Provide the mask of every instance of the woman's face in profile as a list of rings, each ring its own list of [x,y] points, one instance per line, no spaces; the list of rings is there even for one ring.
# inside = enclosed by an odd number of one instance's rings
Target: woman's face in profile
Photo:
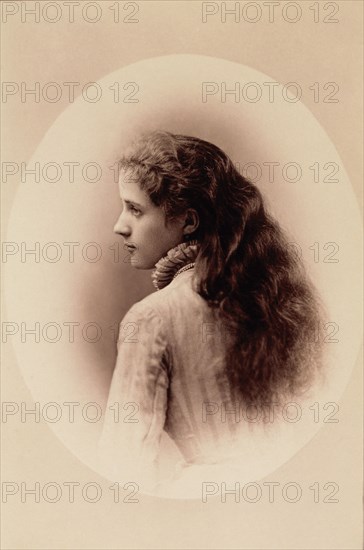
[[[165,215],[163,209],[154,205],[145,191],[141,189],[138,182],[130,171],[121,170],[118,183],[120,196],[122,204],[122,211],[114,227],[114,232],[122,236],[125,241],[125,249],[131,254],[130,261],[136,269],[152,269],[160,258],[166,254],[168,250],[183,241],[183,219],[170,223],[166,228],[165,221]]]

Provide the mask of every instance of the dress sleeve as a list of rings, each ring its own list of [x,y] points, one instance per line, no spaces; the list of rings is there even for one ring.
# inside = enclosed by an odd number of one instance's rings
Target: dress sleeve
[[[154,486],[157,480],[157,462],[160,440],[165,423],[167,407],[167,393],[169,385],[169,366],[166,335],[162,319],[152,308],[144,306],[139,302],[128,311],[120,324],[117,348],[118,353],[104,416],[104,423],[98,446],[98,460],[102,472],[115,481],[135,482],[147,488]]]

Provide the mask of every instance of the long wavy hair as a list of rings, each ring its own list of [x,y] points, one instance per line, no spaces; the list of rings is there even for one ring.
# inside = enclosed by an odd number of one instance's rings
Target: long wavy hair
[[[143,135],[120,160],[119,168],[130,171],[150,198],[153,204],[163,208],[167,222],[175,219],[189,208],[195,209],[199,216],[199,225],[191,237],[200,241],[199,253],[196,259],[194,276],[198,283],[197,291],[218,314],[228,333],[225,368],[232,389],[237,392],[246,407],[255,406],[261,409],[303,392],[308,388],[320,364],[322,337],[322,307],[314,287],[310,281],[298,256],[282,229],[266,210],[262,194],[254,184],[240,174],[229,157],[217,146],[198,138],[159,131]]]

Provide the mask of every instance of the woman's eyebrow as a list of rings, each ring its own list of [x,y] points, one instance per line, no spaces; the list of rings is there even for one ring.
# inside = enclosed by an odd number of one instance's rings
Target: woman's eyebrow
[[[131,200],[124,199],[124,202],[128,204],[132,204],[137,206],[141,208],[144,208],[144,206],[134,201],[129,201]]]

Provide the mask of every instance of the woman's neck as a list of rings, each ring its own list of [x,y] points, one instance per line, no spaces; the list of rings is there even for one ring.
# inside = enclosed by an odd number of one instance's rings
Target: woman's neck
[[[158,291],[166,286],[167,286],[178,273],[178,272],[182,272],[182,268],[186,267],[190,264],[194,264],[196,258],[199,250],[200,242],[195,239],[194,240],[182,242],[169,250],[166,255],[161,258],[156,264],[151,276],[153,284]]]

